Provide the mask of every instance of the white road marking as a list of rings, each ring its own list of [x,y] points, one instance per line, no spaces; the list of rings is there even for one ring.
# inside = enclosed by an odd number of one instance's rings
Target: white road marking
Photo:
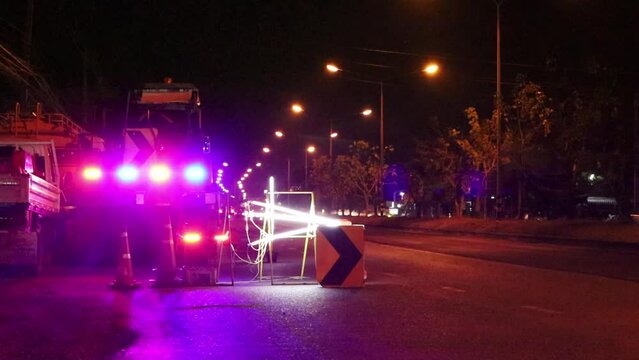
[[[524,305],[520,308],[524,309],[543,313],[553,315],[562,314],[562,312],[560,311],[549,309],[544,308],[532,305]]]
[[[392,277],[400,277],[400,275],[398,274],[385,272],[381,274],[387,276]]]
[[[453,287],[447,286],[441,286],[440,288],[444,290],[449,291],[460,293],[465,293],[466,291],[466,290]]]

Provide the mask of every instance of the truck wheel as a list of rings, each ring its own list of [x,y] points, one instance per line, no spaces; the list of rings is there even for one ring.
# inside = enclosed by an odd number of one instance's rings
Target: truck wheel
[[[35,264],[30,266],[27,270],[27,275],[32,276],[39,276],[42,272],[44,257],[44,242],[45,238],[43,234],[41,220],[42,220],[38,214],[34,212],[30,212],[31,216],[30,220],[31,231],[36,233],[36,255]]]

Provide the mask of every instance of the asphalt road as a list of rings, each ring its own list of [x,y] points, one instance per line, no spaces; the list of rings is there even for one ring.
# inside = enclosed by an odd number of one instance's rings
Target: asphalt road
[[[199,287],[156,289],[144,283],[140,289],[127,293],[112,291],[105,284],[114,278],[112,269],[56,269],[37,279],[0,279],[0,359],[284,359],[617,359],[639,359],[639,283],[583,269],[581,263],[590,264],[603,260],[589,260],[589,250],[499,240],[426,236],[369,229],[366,250],[367,283],[363,289],[328,289],[313,285],[271,285],[269,281],[252,280],[256,272],[238,263],[235,286]],[[281,244],[276,270],[280,280],[299,271],[299,245]],[[636,274],[636,254],[601,255],[630,265],[628,274]],[[136,277],[143,280],[150,274],[136,268]],[[548,263],[563,263],[561,270],[549,269]],[[382,241],[398,243],[403,246],[384,245]],[[598,258],[600,254],[595,248],[591,255]]]

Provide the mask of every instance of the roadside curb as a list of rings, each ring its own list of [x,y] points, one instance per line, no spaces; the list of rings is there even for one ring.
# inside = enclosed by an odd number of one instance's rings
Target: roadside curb
[[[521,234],[512,233],[490,232],[456,230],[434,229],[415,227],[380,225],[366,225],[367,227],[380,228],[399,230],[429,234],[440,235],[482,236],[505,239],[518,240],[533,243],[545,243],[565,245],[584,246],[611,249],[618,249],[639,251],[639,244],[619,241],[570,238],[557,236]]]

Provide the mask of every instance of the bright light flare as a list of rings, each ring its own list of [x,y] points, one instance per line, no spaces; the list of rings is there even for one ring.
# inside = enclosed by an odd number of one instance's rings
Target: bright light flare
[[[228,240],[230,236],[228,230],[226,233],[222,234],[217,234],[214,236],[214,240],[218,242],[224,242]]]
[[[338,134],[337,132],[333,132],[330,134],[330,138],[335,138],[339,135]]]
[[[206,180],[207,174],[205,167],[200,164],[193,164],[186,167],[184,171],[184,177],[189,183],[198,184],[202,183]],[[218,174],[222,174],[219,171]]]
[[[228,162],[224,162],[222,163],[223,167],[228,167],[229,166]]]
[[[270,151],[271,151],[269,147],[263,147],[262,150],[264,153],[270,153]]]
[[[335,73],[339,72],[341,69],[336,65],[332,63],[330,63],[325,66],[325,67],[328,72]]]
[[[255,166],[259,168],[260,167],[262,166],[262,163],[260,162],[256,163]]]
[[[281,138],[285,135],[284,134],[282,131],[278,130],[279,131],[275,131],[274,135],[279,138]]]
[[[425,65],[422,71],[427,75],[430,76],[437,74],[439,71],[439,65],[435,63],[430,63],[426,65]]]
[[[312,152],[313,154],[316,150],[315,146],[311,145],[309,146],[308,146],[306,150],[307,152],[312,154]]]
[[[89,166],[89,167],[84,168],[82,174],[83,178],[88,181],[97,181],[101,179],[103,175],[102,170],[98,167],[93,166]]]
[[[360,113],[364,116],[370,116],[372,113],[373,112],[372,109],[366,108],[368,109],[365,109]]]
[[[298,103],[294,103],[291,107],[291,111],[294,113],[299,114],[303,112],[304,112],[304,110],[303,106]]]
[[[202,235],[198,232],[188,232],[183,235],[183,241],[188,244],[194,244],[199,243],[202,239]]]
[[[161,164],[157,164],[150,167],[149,173],[149,178],[152,182],[159,183],[164,183],[169,180],[171,176],[171,172],[168,166]]]
[[[116,174],[117,178],[122,182],[126,183],[130,183],[134,182],[138,179],[139,175],[139,171],[135,166],[131,165],[123,165],[117,169]]]

